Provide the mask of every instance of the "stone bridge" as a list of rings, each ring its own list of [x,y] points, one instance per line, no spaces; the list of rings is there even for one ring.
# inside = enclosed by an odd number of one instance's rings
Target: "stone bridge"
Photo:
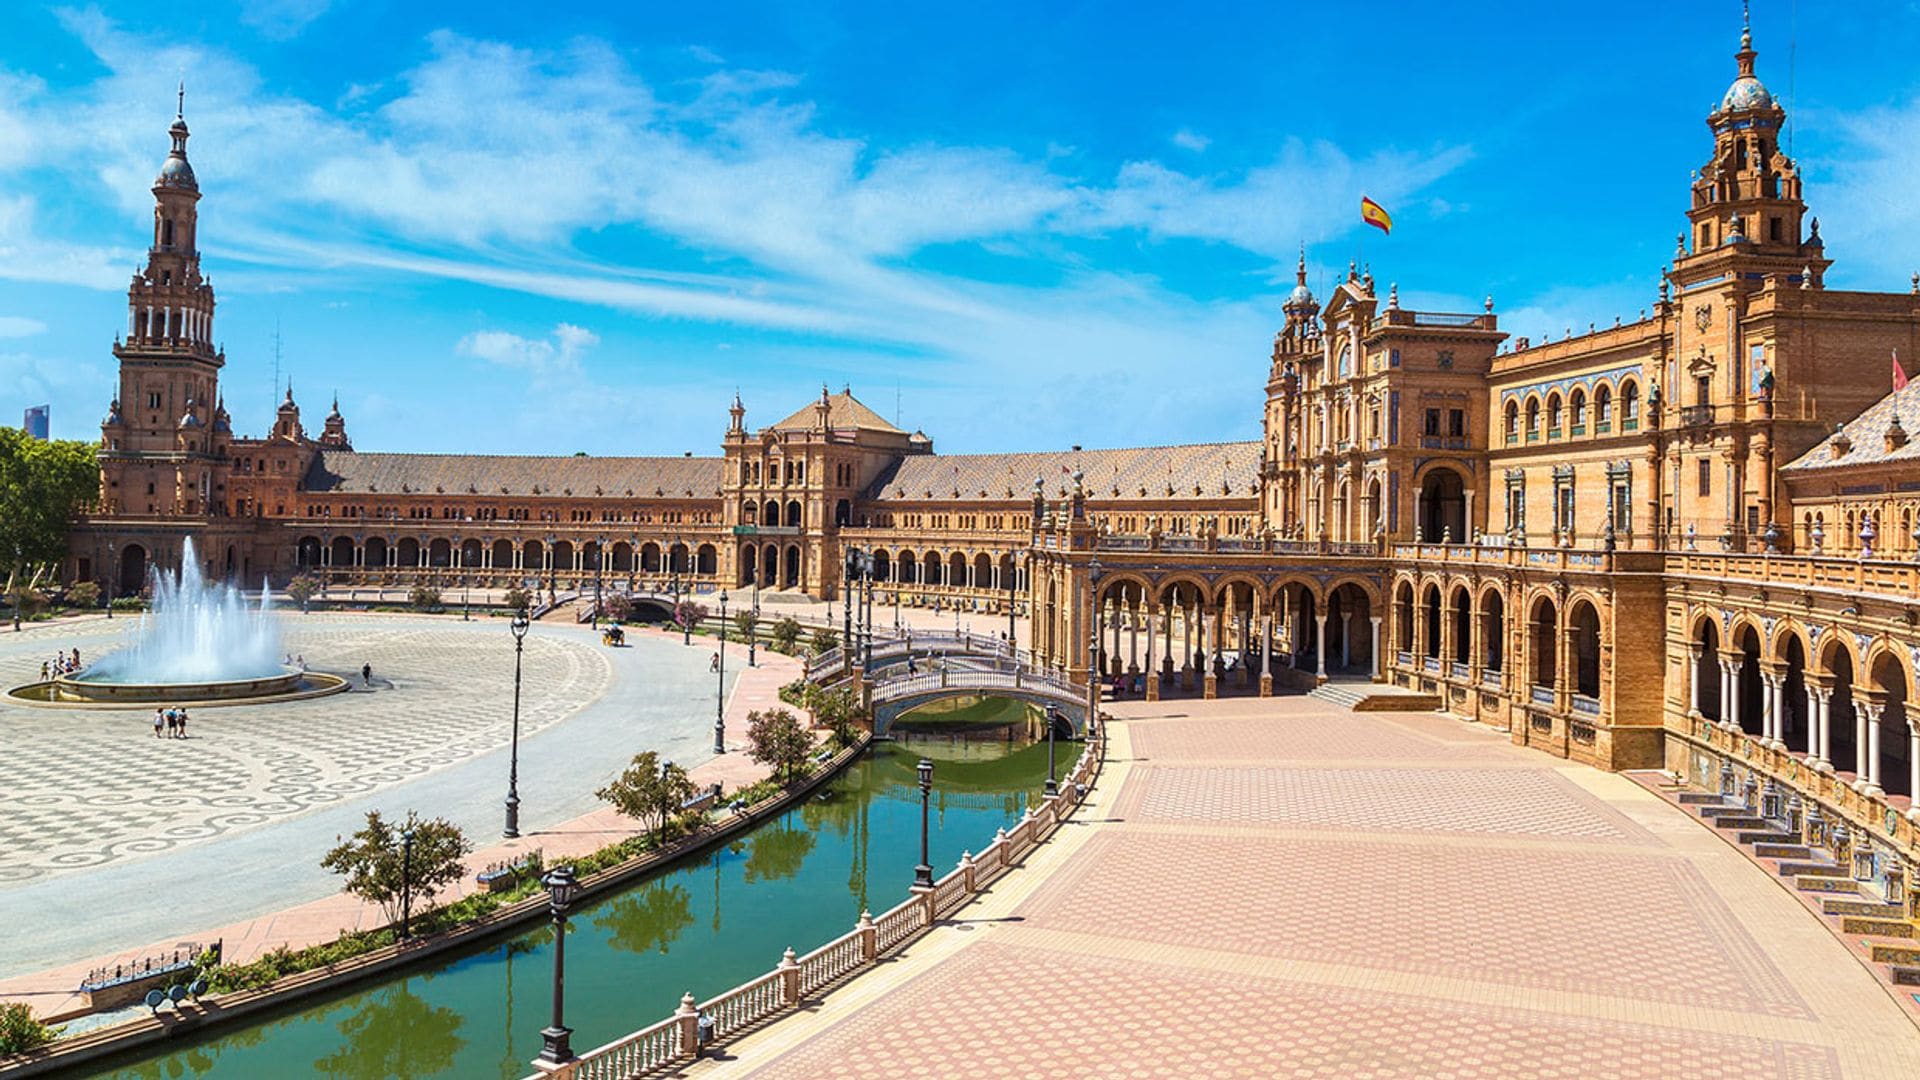
[[[1006,697],[1057,710],[1071,726],[1073,738],[1085,735],[1087,707],[1085,688],[1051,675],[1018,669],[1002,670],[948,666],[938,670],[896,675],[878,680],[871,689],[874,733],[884,736],[901,715],[928,702],[959,695]]]
[[[1005,660],[1024,665],[1031,660],[1027,651],[1013,649],[1005,639],[993,635],[936,631],[910,634],[873,643],[870,656],[862,656],[868,673],[905,663],[909,658],[958,657]],[[839,682],[849,674],[848,650],[843,647],[827,651],[808,661],[806,677],[823,685]],[[864,651],[856,645],[853,651],[858,654]]]

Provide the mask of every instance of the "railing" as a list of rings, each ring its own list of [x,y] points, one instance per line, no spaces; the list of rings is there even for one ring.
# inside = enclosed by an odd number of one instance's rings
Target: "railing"
[[[790,948],[775,969],[696,1006],[690,993],[682,998],[680,1009],[671,1017],[556,1066],[540,1065],[541,1072],[528,1080],[625,1080],[681,1063],[729,1036],[800,1006],[807,996],[880,961],[977,895],[1027,851],[1046,838],[1081,801],[1099,769],[1104,736],[1096,732],[1062,783],[1059,793],[1028,812],[1009,830],[1003,828],[978,856],[965,855],[956,869],[876,918],[863,912],[854,929],[797,959]]]

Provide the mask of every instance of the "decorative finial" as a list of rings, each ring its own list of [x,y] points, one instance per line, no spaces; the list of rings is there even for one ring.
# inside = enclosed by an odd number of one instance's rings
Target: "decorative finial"
[[[1813,268],[1809,265],[1805,265],[1803,269],[1800,282],[1800,288],[1804,290],[1813,288]]]
[[[1486,295],[1484,302],[1484,309],[1487,314],[1492,314],[1494,309],[1494,300],[1490,293]]]
[[[1920,272],[1914,272],[1910,278],[1911,286],[1911,293],[1915,295],[1920,295]]]
[[[1396,283],[1390,283],[1389,308],[1397,310],[1399,306],[1399,301]]]
[[[184,116],[184,80],[181,80],[177,89],[177,99],[176,120],[183,120]]]
[[[1751,48],[1750,15],[1750,0],[1743,0],[1742,48]]]

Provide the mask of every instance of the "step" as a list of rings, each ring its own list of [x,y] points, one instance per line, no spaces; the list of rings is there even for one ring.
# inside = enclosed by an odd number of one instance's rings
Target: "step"
[[[1809,860],[1807,861],[1784,861],[1777,865],[1777,872],[1780,876],[1795,877],[1802,875],[1826,875],[1843,876],[1842,868],[1830,861]]]
[[[1743,845],[1768,845],[1791,844],[1796,838],[1791,834],[1769,827],[1768,829],[1756,831],[1742,830],[1736,834],[1736,841]]]
[[[1858,916],[1842,916],[1841,921],[1842,933],[1913,940],[1916,936],[1914,924],[1901,919],[1888,919]]]
[[[1826,898],[1821,901],[1823,913],[1828,915],[1899,919],[1904,913],[1903,905],[1884,903],[1865,899],[1837,898]]]
[[[1688,791],[1680,793],[1677,800],[1683,805],[1702,806],[1717,806],[1722,804],[1725,797],[1717,793]]]
[[[1813,849],[1807,845],[1790,842],[1755,841],[1754,854],[1761,858],[1780,859],[1809,860],[1812,855]]]
[[[1895,964],[1889,966],[1889,974],[1893,983],[1901,985],[1920,985],[1920,966]]]
[[[1702,818],[1716,822],[1728,819],[1763,821],[1755,816],[1753,810],[1740,803],[1701,807],[1697,812]]]
[[[1870,943],[1870,957],[1876,962],[1903,965],[1920,965],[1920,944],[1886,943]]]
[[[1737,830],[1747,832],[1770,833],[1774,831],[1773,825],[1764,818],[1757,816],[1724,815],[1711,819],[1716,828]]]
[[[1806,892],[1848,894],[1858,894],[1858,885],[1851,877],[1822,874],[1800,874],[1795,876],[1795,886],[1801,891]]]

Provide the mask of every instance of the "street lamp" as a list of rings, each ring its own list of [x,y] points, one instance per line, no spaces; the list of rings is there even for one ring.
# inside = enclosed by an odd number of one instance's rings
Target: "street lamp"
[[[933,871],[930,861],[928,824],[933,768],[932,760],[923,757],[918,763],[916,769],[922,801],[921,828],[921,859],[915,870],[915,887],[932,889],[934,885]]]
[[[1058,795],[1058,786],[1056,778],[1055,731],[1059,714],[1057,709],[1052,706],[1048,706],[1043,710],[1047,726],[1048,772],[1044,787],[1044,795],[1050,798]]]
[[[401,923],[399,935],[402,940],[410,938],[411,868],[411,856],[415,830],[408,828],[401,833],[403,845],[403,868],[401,888]]]
[[[716,716],[713,751],[717,755],[725,753],[724,738],[724,714],[725,704],[724,661],[725,653],[727,592],[723,589],[719,595],[719,646],[716,654],[718,677]]]
[[[552,1018],[550,1026],[542,1031],[543,1048],[536,1060],[552,1064],[562,1064],[573,1060],[570,1044],[571,1030],[563,1023],[564,977],[564,940],[567,910],[576,889],[573,867],[564,865],[546,873],[541,880],[549,892],[555,941],[552,995]]]
[[[505,804],[506,815],[504,836],[509,839],[519,837],[518,818],[519,798],[517,792],[517,747],[519,724],[522,657],[525,638],[530,626],[526,610],[522,608],[515,613],[510,623],[510,629],[515,641],[515,665],[509,786]]]
[[[1100,629],[1098,625],[1099,607],[1099,582],[1103,572],[1103,568],[1096,555],[1089,563],[1090,596],[1088,629],[1089,633],[1088,702],[1085,730],[1090,738],[1097,720],[1098,686],[1098,675],[1096,668],[1099,658]]]
[[[1009,558],[1006,605],[1007,609],[1008,625],[1007,637],[1010,653],[1017,653],[1017,632],[1015,618],[1015,612],[1017,597],[1018,561],[1017,556]]]

